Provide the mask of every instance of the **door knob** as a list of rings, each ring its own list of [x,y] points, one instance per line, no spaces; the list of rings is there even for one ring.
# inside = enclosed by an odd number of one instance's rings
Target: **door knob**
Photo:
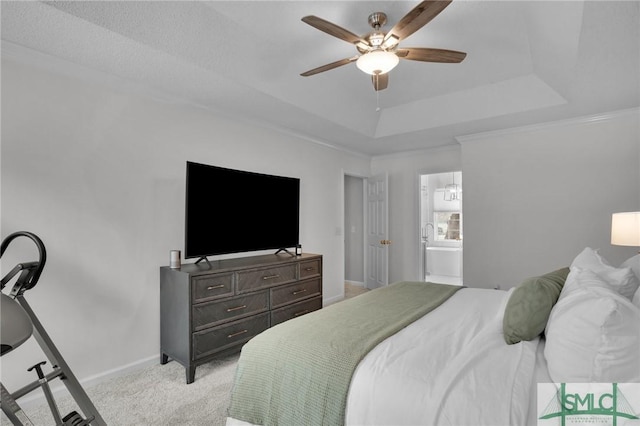
[[[382,245],[390,245],[391,243],[391,241],[389,240],[381,240],[380,243]]]

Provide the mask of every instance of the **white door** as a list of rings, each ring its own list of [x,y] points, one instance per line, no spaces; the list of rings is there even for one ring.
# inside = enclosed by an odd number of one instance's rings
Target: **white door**
[[[371,289],[388,285],[388,253],[390,242],[388,238],[388,177],[386,173],[380,175],[374,176],[367,179],[366,203],[366,225],[367,229],[366,238],[365,270],[366,276],[366,286]]]

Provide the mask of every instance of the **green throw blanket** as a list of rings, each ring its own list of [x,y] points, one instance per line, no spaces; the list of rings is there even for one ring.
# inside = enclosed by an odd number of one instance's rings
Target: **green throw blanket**
[[[378,344],[440,305],[462,287],[420,282],[400,282],[361,295],[280,324],[265,331],[251,340],[244,346],[239,360],[228,415],[233,418],[260,425],[300,426],[305,425],[343,425],[348,391],[353,373],[364,356]]]

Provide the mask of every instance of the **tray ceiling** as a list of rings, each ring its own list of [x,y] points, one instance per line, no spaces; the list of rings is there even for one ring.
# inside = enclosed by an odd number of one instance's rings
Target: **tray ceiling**
[[[378,10],[388,14],[387,30],[418,3],[406,1],[146,1],[1,2],[3,54],[85,78],[91,78],[158,98],[201,106],[220,113],[286,131],[308,139],[367,155],[381,155],[454,144],[459,136],[640,106],[640,3],[635,1],[454,1],[439,16],[400,44],[407,47],[435,47],[468,52],[461,64],[444,64],[403,61],[389,74],[389,89],[375,93],[369,77],[351,64],[310,77],[300,77],[302,71],[357,54],[355,47],[301,22],[303,16],[316,15],[361,35],[369,31],[367,15]]]

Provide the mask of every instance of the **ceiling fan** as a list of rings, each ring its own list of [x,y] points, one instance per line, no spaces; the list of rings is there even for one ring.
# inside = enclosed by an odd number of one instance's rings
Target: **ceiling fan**
[[[398,64],[400,59],[428,62],[451,63],[459,63],[466,57],[466,53],[452,50],[414,47],[408,48],[398,48],[399,42],[406,38],[427,24],[448,6],[452,0],[432,0],[421,2],[408,13],[388,32],[384,32],[380,29],[387,23],[387,15],[382,12],[375,12],[369,15],[368,22],[374,30],[361,37],[337,25],[316,16],[304,16],[302,21],[328,34],[353,44],[360,54],[321,66],[302,73],[301,76],[310,76],[354,62],[360,70],[371,75],[375,91],[386,89],[389,81],[388,72]]]

